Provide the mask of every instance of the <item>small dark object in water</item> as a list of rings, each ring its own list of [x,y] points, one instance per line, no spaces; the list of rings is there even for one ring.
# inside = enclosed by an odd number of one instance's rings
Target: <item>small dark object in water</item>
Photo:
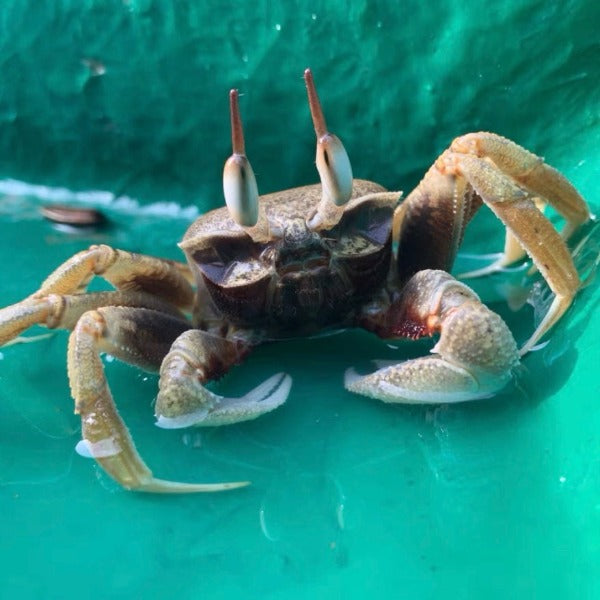
[[[105,218],[103,214],[97,210],[84,208],[75,208],[64,205],[41,206],[41,213],[46,219],[58,223],[78,227],[89,227],[101,225],[105,223]]]

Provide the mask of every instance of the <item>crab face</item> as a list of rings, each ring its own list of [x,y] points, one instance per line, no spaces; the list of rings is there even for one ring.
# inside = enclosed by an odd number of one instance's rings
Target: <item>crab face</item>
[[[256,240],[236,223],[224,207],[199,218],[190,228],[181,244],[195,273],[199,290],[206,290],[221,315],[237,325],[252,328],[267,328],[269,335],[304,333],[325,327],[343,324],[360,304],[382,286],[387,277],[391,260],[392,218],[398,197],[383,193],[381,186],[368,181],[355,181],[351,199],[344,207],[338,222],[330,228],[313,229],[310,224],[321,197],[321,185],[308,186],[264,196],[259,201],[268,225],[269,239]]]
[[[310,108],[317,139],[316,161],[322,184],[297,188],[259,197],[255,177],[245,153],[245,146],[236,89],[230,92],[233,155],[225,162],[223,188],[227,207],[213,211],[198,219],[188,230],[181,244],[195,277],[198,291],[195,315],[196,325],[206,324],[211,320],[262,332],[262,336],[275,337],[309,333],[324,327],[347,324],[360,304],[382,287],[388,275],[391,258],[393,216],[400,194],[387,192],[376,183],[353,179],[349,160],[341,141],[328,131],[311,75],[308,69],[305,73]]]

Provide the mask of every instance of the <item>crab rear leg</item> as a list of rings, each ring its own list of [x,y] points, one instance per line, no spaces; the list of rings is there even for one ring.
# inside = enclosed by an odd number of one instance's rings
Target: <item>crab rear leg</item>
[[[67,295],[52,294],[40,298],[30,297],[18,303],[0,310],[0,346],[8,342],[33,325],[42,325],[51,329],[60,328],[72,330],[75,326],[78,320],[85,312],[105,306],[117,306],[140,307],[156,310],[163,313],[181,316],[180,312],[171,305],[147,293],[137,292],[108,291],[94,293]]]
[[[189,307],[193,301],[193,291],[189,283],[192,279],[189,269],[185,264],[113,248],[106,245],[97,245],[76,254],[61,265],[46,279],[38,291],[31,296],[39,298],[51,294],[80,293],[84,291],[87,285],[94,276],[99,276],[112,284],[118,289],[125,291],[146,291],[182,308]]]
[[[429,356],[407,361],[383,368],[363,378],[350,370],[346,375],[345,385],[348,390],[388,402],[401,403],[445,403],[479,399],[491,396],[503,388],[510,381],[512,371],[519,361],[516,343],[510,331],[501,318],[482,304],[474,292],[444,271],[424,270],[414,275],[404,287],[402,294],[385,315],[374,317],[367,316],[362,325],[384,338],[403,337],[415,338],[439,333],[440,337]]]
[[[126,488],[138,491],[169,493],[208,492],[225,490],[243,486],[248,482],[208,484],[192,484],[156,479],[138,454],[130,435],[116,408],[104,374],[100,353],[108,352],[129,363],[148,369],[157,369],[174,339],[190,326],[183,319],[152,310],[140,308],[106,307],[86,312],[78,321],[69,339],[68,358],[68,373],[76,411],[81,417],[83,442],[88,452],[111,477]]]

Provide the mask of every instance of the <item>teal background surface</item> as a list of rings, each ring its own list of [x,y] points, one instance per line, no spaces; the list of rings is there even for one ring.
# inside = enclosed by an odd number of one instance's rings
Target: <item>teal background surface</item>
[[[217,386],[228,394],[242,393],[281,369],[295,378],[288,404],[256,422],[211,430],[162,431],[152,424],[157,378],[106,358],[106,369],[114,396],[141,452],[158,476],[191,481],[253,480],[251,488],[226,494],[166,498],[126,493],[73,450],[80,436],[64,368],[67,334],[61,331],[44,340],[0,349],[0,509],[5,516],[0,541],[0,598],[198,597],[225,598],[600,598],[600,534],[599,285],[591,283],[543,349],[526,357],[515,385],[492,401],[452,406],[391,407],[344,392],[341,381],[348,365],[369,368],[370,358],[401,359],[428,352],[431,342],[387,345],[363,332],[263,346]],[[303,68],[311,66],[331,129],[343,139],[357,175],[408,192],[455,135],[489,129],[515,140],[563,171],[598,212],[600,164],[600,5],[590,1],[311,2],[57,1],[5,0],[0,7],[0,306],[15,302],[35,290],[48,272],[73,253],[95,242],[180,259],[176,242],[196,215],[222,203],[221,170],[230,149],[227,92],[239,87],[248,150],[262,193],[315,181],[314,142],[302,79]],[[75,234],[41,220],[39,206],[53,201],[100,208],[111,221],[106,229]],[[515,275],[503,274],[475,284],[523,341],[534,326],[530,309],[511,314],[502,296],[519,292]],[[494,252],[502,246],[503,230],[483,211],[469,231],[464,252]]]

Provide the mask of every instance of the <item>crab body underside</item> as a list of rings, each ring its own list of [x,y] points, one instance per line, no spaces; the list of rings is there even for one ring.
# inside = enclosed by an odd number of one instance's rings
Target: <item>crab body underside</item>
[[[390,402],[452,402],[489,397],[505,386],[520,358],[558,321],[581,285],[565,240],[591,216],[584,200],[563,176],[517,144],[491,133],[474,133],[457,138],[432,166],[416,189],[404,200],[375,183],[354,179],[340,141],[327,131],[309,71],[306,80],[317,139],[317,163],[322,183],[258,197],[251,168],[246,158],[236,93],[231,94],[233,153],[224,170],[224,190],[228,207],[209,212],[191,225],[181,243],[188,264],[135,254],[105,246],[93,246],[69,259],[47,278],[38,291],[19,303],[0,310],[0,344],[6,343],[34,324],[71,329],[67,365],[72,394],[82,422],[82,447],[117,481],[128,489],[159,492],[214,491],[239,487],[248,483],[189,484],[156,479],[138,454],[113,401],[99,356],[103,351],[142,368],[161,372],[156,410],[159,426],[220,425],[254,418],[283,404],[290,390],[291,378],[279,373],[241,398],[226,398],[209,391],[204,384],[222,375],[263,341],[317,333],[327,328],[362,327],[384,338],[415,338],[440,334],[431,355],[384,367],[363,378],[349,370],[345,383],[348,390]],[[477,275],[509,265],[528,254],[556,297],[547,314],[520,352],[504,321],[482,304],[471,289],[448,274],[468,223],[482,203],[489,207],[507,228],[505,250],[500,259]],[[559,235],[540,209],[548,202],[567,222]],[[114,291],[85,293],[93,276],[101,276],[115,287]]]

